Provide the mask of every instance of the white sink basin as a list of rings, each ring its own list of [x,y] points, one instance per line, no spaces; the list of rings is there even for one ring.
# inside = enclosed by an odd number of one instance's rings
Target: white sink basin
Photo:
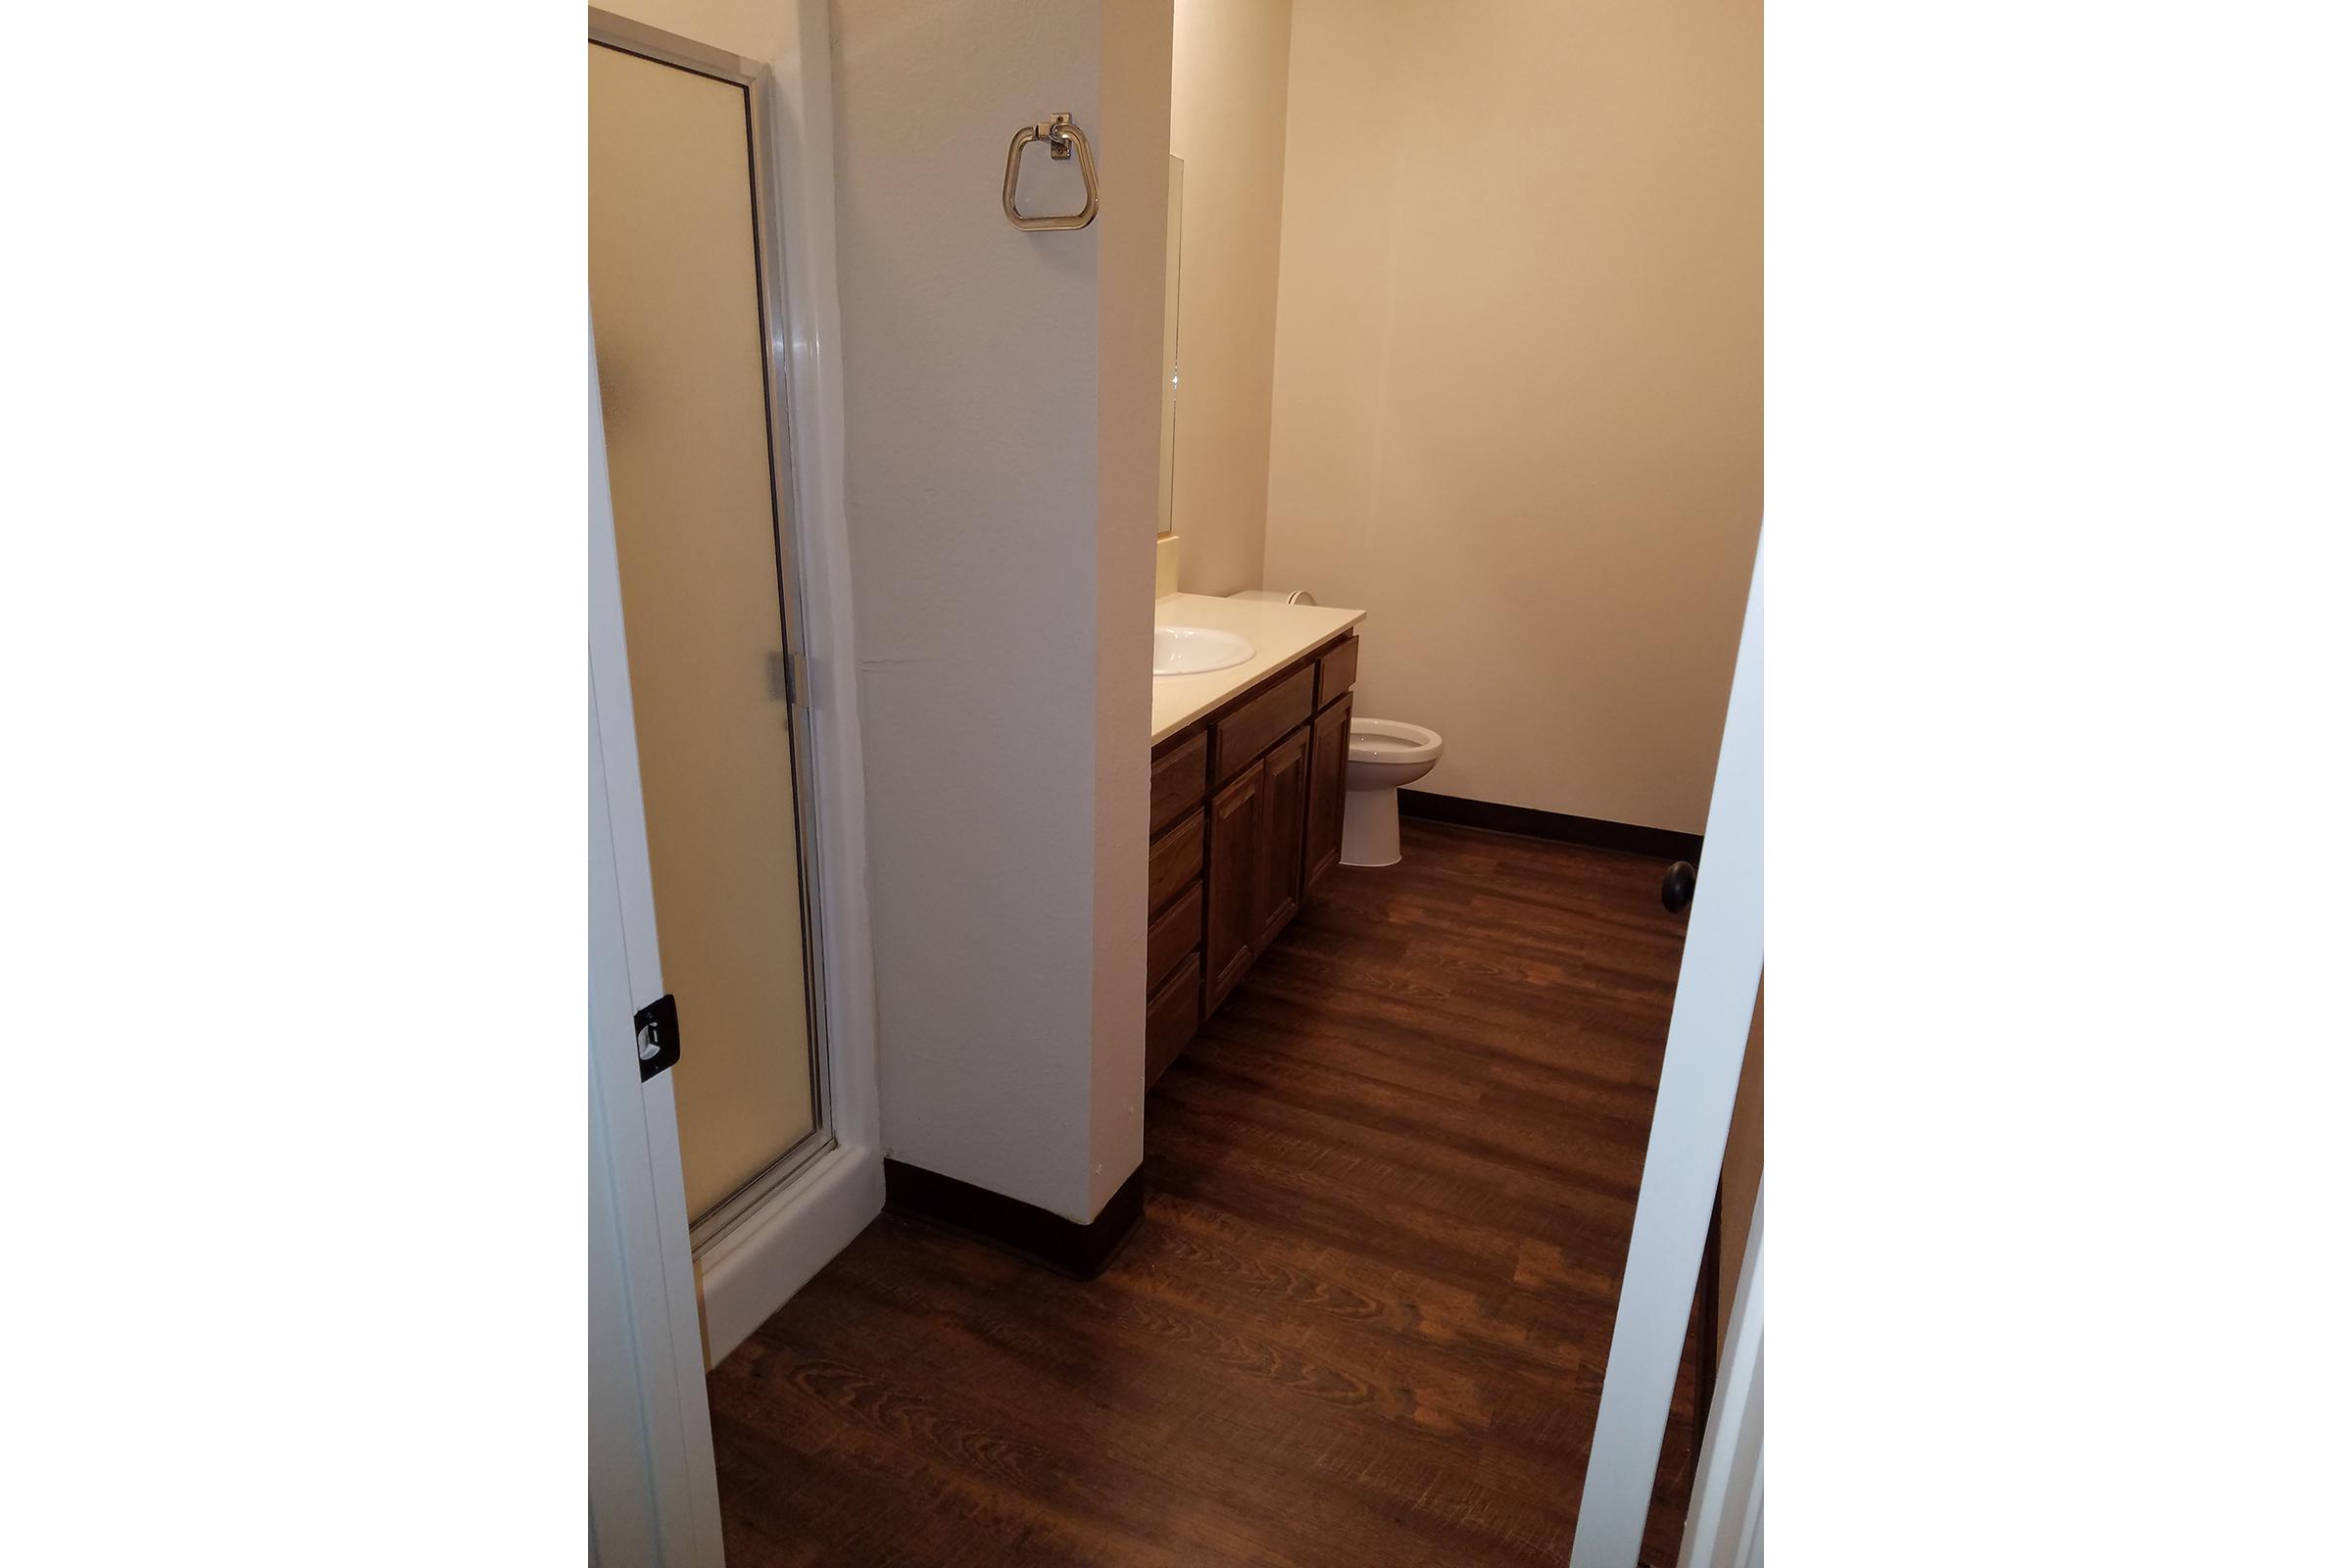
[[[1225,669],[1253,658],[1256,649],[1247,638],[1228,632],[1207,628],[1185,626],[1160,626],[1154,632],[1152,672],[1155,677],[1190,674]]]

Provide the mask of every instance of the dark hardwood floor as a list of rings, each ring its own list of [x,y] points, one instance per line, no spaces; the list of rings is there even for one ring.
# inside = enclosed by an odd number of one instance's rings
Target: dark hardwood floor
[[[1144,1224],[1100,1280],[1080,1284],[913,1220],[886,1213],[710,1375],[710,1388],[729,1564],[1289,1564],[1297,1567],[1566,1562],[1601,1382],[1686,922],[1659,906],[1660,861],[1408,819],[1401,866],[1338,870],[1149,1098]],[[1690,1488],[1693,1357],[1685,1354],[1643,1560],[1671,1565]]]

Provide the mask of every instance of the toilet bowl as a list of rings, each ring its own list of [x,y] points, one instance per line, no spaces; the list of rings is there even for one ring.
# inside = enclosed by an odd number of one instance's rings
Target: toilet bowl
[[[1425,776],[1443,756],[1443,738],[1431,729],[1399,721],[1361,717],[1350,719],[1346,776],[1347,794],[1340,863],[1351,866],[1392,865],[1401,859],[1396,790]]]

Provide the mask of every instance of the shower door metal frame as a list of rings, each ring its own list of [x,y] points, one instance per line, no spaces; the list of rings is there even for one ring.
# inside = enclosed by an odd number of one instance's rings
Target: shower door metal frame
[[[744,93],[769,467],[771,528],[775,554],[782,660],[778,675],[788,697],[810,1085],[811,1130],[745,1184],[691,1223],[693,1246],[699,1259],[760,1211],[768,1200],[837,1146],[829,1045],[818,803],[814,786],[816,742],[811,716],[802,563],[796,545],[797,492],[789,396],[791,354],[782,231],[775,210],[775,131],[771,74],[766,66],[591,7],[588,39],[597,44],[737,87]],[[689,1020],[683,1038],[690,1053],[693,1039]]]

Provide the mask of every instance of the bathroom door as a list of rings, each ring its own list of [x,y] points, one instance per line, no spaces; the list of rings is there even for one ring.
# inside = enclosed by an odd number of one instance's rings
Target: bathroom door
[[[622,613],[662,976],[676,1002],[682,1055],[672,1074],[687,1205],[698,1246],[724,1230],[828,1145],[817,1022],[812,842],[805,833],[808,732],[789,678],[796,621],[779,368],[768,341],[781,307],[770,256],[762,254],[750,92],[743,83],[594,40],[589,43],[589,281]]]
[[[1691,907],[1595,1424],[1578,1506],[1570,1568],[1633,1568],[1640,1550],[1714,1197],[1723,1169],[1725,1143],[1763,972],[1763,538],[1759,537],[1705,827],[1705,856]],[[1718,1387],[1718,1412],[1740,1385],[1737,1372]],[[1692,1517],[1698,1517],[1710,1494],[1693,1493]],[[1710,1472],[1710,1485],[1729,1486],[1733,1477]],[[1708,1442],[1723,1434],[1723,1423],[1710,1421]]]
[[[642,783],[637,763],[605,438],[591,339],[587,396],[590,715],[588,783],[589,1024],[589,1520],[592,1561],[723,1568],[723,1543],[704,1372],[705,1348],[679,1150],[674,1068],[647,1073],[636,1019],[665,994],[654,917]]]

